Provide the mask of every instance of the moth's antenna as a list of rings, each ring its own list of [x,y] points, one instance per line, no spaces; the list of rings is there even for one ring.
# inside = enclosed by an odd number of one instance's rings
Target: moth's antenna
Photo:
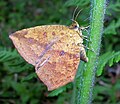
[[[77,22],[73,19],[69,19],[73,22]]]
[[[83,20],[84,21],[85,21],[89,19],[89,17]]]
[[[74,20],[75,16],[74,18],[77,8],[78,10],[78,6],[77,6],[74,11],[73,13],[72,20]]]
[[[74,20],[76,20],[78,16],[82,10],[82,9],[78,11],[77,15],[76,15]]]

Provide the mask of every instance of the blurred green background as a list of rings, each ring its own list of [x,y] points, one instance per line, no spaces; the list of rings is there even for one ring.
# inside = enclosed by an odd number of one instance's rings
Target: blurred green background
[[[17,52],[14,47],[9,37],[10,34],[16,31],[24,28],[33,27],[39,25],[55,24],[70,25],[73,12],[77,5],[79,6],[79,10],[83,9],[77,19],[78,23],[82,26],[89,26],[90,8],[90,0],[0,0],[0,104],[70,104],[70,100],[72,96],[73,82],[63,87],[51,92],[48,92],[46,87],[43,83],[39,81],[34,71],[34,67],[25,62]],[[99,63],[99,67],[102,67],[103,72],[101,76],[96,78],[96,82],[95,87],[93,91],[93,104],[120,104],[120,62],[119,64],[120,56],[120,4],[120,0],[107,0],[107,8],[104,23],[104,28],[101,49],[101,59]],[[108,60],[112,60],[113,63],[108,65]],[[119,58],[116,62],[113,61],[115,57]],[[117,56],[116,54],[117,51]]]

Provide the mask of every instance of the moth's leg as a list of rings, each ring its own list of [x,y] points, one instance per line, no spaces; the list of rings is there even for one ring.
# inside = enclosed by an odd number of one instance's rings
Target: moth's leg
[[[87,33],[88,35],[89,33],[87,29],[88,28],[90,27],[88,26],[86,27],[80,27],[80,33],[81,31],[81,30],[85,30]],[[79,36],[88,41],[90,41],[88,37],[89,36],[85,36],[81,34],[79,34]]]
[[[91,43],[91,40],[90,39],[82,38],[85,40]]]
[[[91,50],[91,49],[81,43],[78,43],[77,45],[86,49]]]
[[[84,27],[85,28],[80,30],[84,30],[88,33],[86,34],[89,34],[88,30]],[[88,39],[88,35],[87,38],[90,42],[91,41],[89,37]]]
[[[84,30],[90,27],[90,25],[89,25],[85,27],[80,27],[81,30]]]
[[[89,48],[81,43],[79,43],[78,46],[80,46],[81,48],[81,46],[88,50],[89,50],[95,53],[95,51],[94,50]]]
[[[91,42],[89,38],[87,37],[89,36],[85,36],[78,32],[79,36],[83,39],[89,42]]]
[[[82,35],[79,33],[78,33],[81,38],[84,39],[90,39],[86,36]]]

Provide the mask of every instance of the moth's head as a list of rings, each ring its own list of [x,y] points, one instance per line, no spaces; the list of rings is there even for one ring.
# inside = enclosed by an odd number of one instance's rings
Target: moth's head
[[[76,12],[78,7],[79,6],[77,6],[74,11],[73,13],[72,20],[71,18],[72,23],[69,27],[69,28],[74,30],[78,32],[82,31],[81,30],[81,29],[77,21],[76,20],[82,9],[78,11],[77,15]],[[75,15],[76,14],[76,17]]]
[[[72,24],[68,27],[71,29],[76,30],[74,31],[79,31],[80,29],[78,22],[72,19],[71,18],[72,22]]]

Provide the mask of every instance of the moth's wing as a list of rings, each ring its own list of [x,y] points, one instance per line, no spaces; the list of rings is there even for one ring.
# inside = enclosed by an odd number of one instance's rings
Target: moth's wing
[[[11,35],[9,35],[18,51],[25,60],[29,63],[35,66],[36,66],[36,72],[40,79],[47,85],[48,89],[48,90],[52,90],[64,85],[72,81],[73,81],[74,78],[77,70],[80,58],[80,47],[76,44],[78,44],[83,41],[76,32],[72,30],[65,26],[61,25],[48,25],[44,26],[39,26],[32,28],[25,29],[16,32]],[[40,60],[40,62],[42,65],[39,69],[37,66],[35,61]],[[53,41],[54,44],[47,50],[46,51],[47,48]],[[43,53],[42,57],[39,56]]]
[[[36,66],[36,72],[39,77],[44,83],[48,88],[48,90],[53,90],[66,84],[73,81],[79,64],[80,58],[80,47],[78,45],[79,42],[82,41],[78,34],[74,31],[69,29],[70,28],[64,28],[61,35],[60,35],[60,39],[57,41],[55,43],[51,48],[49,51],[47,51],[45,55],[40,59],[39,63],[40,64]],[[55,30],[55,33],[53,34],[59,34]]]
[[[33,65],[35,65],[35,61],[37,60],[39,55],[43,52],[47,45],[52,41],[53,37],[55,37],[54,31],[60,32],[59,28],[58,29],[59,25],[46,25],[44,26],[38,26],[31,28],[21,30],[14,33],[9,36],[10,38],[13,42],[18,51],[25,60],[29,63]],[[61,27],[60,29],[62,29],[62,26],[59,27]]]

